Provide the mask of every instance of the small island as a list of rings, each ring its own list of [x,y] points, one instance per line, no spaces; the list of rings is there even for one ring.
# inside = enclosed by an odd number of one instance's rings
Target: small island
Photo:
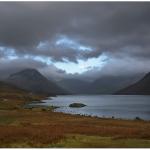
[[[73,103],[69,105],[69,107],[73,107],[78,108],[85,107],[87,105],[80,103]]]

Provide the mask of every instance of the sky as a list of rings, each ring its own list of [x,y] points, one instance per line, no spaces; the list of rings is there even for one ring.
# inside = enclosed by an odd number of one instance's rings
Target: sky
[[[26,68],[34,68],[40,71],[44,75],[49,78],[57,79],[70,78],[77,78],[94,80],[95,79],[102,76],[129,76],[142,73],[146,73],[150,71],[150,23],[150,2],[0,2],[0,77],[4,78],[11,74]]]

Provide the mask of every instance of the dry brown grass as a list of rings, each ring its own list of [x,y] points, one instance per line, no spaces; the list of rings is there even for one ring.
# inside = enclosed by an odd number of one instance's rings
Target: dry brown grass
[[[11,131],[12,138],[16,133],[19,134],[20,132],[23,137],[26,132],[30,135],[29,133],[37,135],[44,133],[48,137],[50,137],[54,135],[59,137],[60,135],[63,136],[66,134],[82,134],[87,135],[110,136],[116,138],[131,138],[146,139],[150,139],[150,122],[144,121],[119,120],[109,119],[103,119],[87,117],[84,117],[76,115],[71,115],[60,113],[55,113],[50,111],[30,110],[14,110],[10,112],[6,111],[1,112],[1,116],[11,117],[12,121],[9,126],[0,126],[0,134],[2,130],[3,136]]]
[[[21,143],[25,143],[30,146],[32,147],[33,145],[34,147],[38,146],[42,147],[47,144],[51,143],[55,143],[56,142],[64,137],[63,131],[59,128],[55,126],[47,127],[46,128],[42,126],[35,126],[29,125],[31,126],[0,126],[0,143],[1,147],[10,147],[11,144],[17,143],[17,144]]]

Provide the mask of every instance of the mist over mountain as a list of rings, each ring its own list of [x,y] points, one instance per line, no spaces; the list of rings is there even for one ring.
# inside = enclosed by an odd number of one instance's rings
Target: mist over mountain
[[[34,69],[27,69],[23,70],[19,72],[12,74],[7,78],[6,82],[10,83],[22,89],[24,89],[34,93],[52,94],[65,94],[66,92],[52,81],[49,80],[41,74],[41,73]]]
[[[143,75],[144,74],[140,74],[129,76],[115,76],[111,75],[107,76],[102,76],[93,81],[89,81],[81,79],[71,78],[67,78],[56,81],[51,77],[48,79],[35,69],[32,69],[28,68],[30,69],[25,69],[16,73],[10,75],[5,81],[6,82],[10,84],[14,85],[19,88],[35,93],[40,93],[52,95],[67,94],[113,94],[117,92],[115,91],[120,91],[116,93],[119,94],[149,94],[144,90],[148,90],[149,88],[147,84],[149,83],[149,74],[146,75],[142,81],[138,82],[139,80]],[[132,86],[128,86],[132,84],[134,84]],[[124,89],[122,90],[119,89]]]

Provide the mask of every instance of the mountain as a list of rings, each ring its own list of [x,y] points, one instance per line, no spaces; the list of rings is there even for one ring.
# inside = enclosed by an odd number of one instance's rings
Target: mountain
[[[89,81],[89,82],[84,80],[78,79],[63,79],[57,82],[57,83],[59,86],[73,94],[112,94],[120,89],[127,86],[132,83],[133,83],[138,80],[141,76],[141,74],[139,74],[135,76],[110,76],[112,75],[100,77],[93,81],[94,82]]]
[[[87,89],[90,85],[90,83],[89,82],[77,79],[63,79],[57,82],[57,84],[61,87],[67,91],[68,91],[73,94],[89,94],[87,93]]]
[[[114,76],[108,75],[110,76],[106,76],[100,77],[91,83],[90,87],[87,89],[89,89],[88,93],[91,94],[112,94],[116,91],[126,86],[127,86],[132,83],[138,80],[141,75],[137,75],[136,77],[134,76],[129,76],[131,77],[127,76],[128,77],[124,76]]]
[[[142,79],[135,83],[117,92],[114,94],[127,95],[150,95],[150,73],[149,73],[145,75]]]
[[[49,80],[41,74],[41,73],[34,69],[25,69],[21,71],[10,75],[5,82],[10,83],[20,88],[34,93],[44,94],[53,95],[60,94],[64,94],[67,92],[65,91],[53,82]]]

